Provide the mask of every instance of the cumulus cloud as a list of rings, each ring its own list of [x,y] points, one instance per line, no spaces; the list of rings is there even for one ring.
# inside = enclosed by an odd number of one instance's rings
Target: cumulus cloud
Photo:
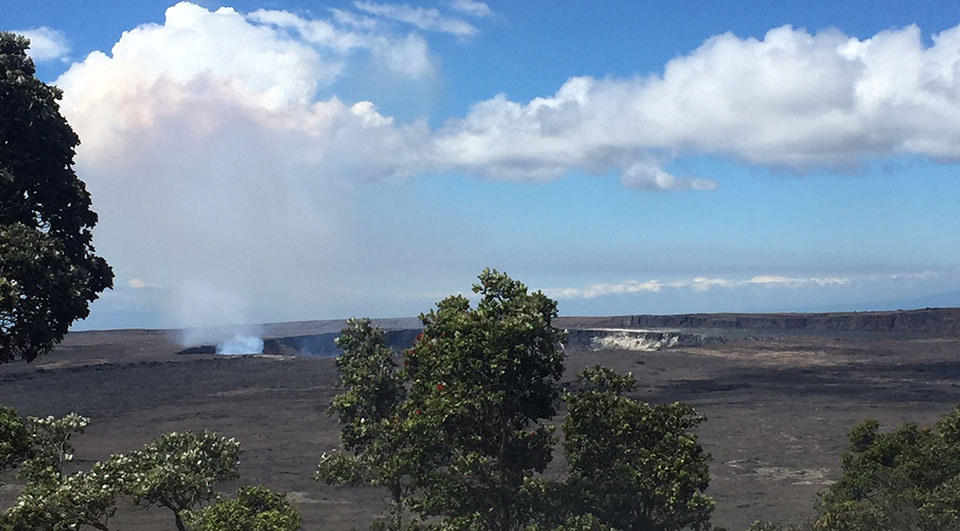
[[[67,56],[69,51],[69,46],[64,35],[58,31],[49,27],[43,26],[37,28],[22,30],[11,30],[13,33],[22,34],[30,40],[30,46],[28,50],[30,57],[39,62],[53,60],[67,60]]]
[[[443,15],[440,11],[434,8],[413,7],[407,4],[378,3],[365,1],[354,2],[356,8],[367,13],[411,25],[421,30],[447,33],[461,37],[470,37],[478,32],[476,27],[463,20]]]
[[[902,154],[924,155],[939,161],[960,162],[960,25],[934,35],[932,46],[924,46],[917,26],[881,32],[863,41],[832,29],[813,34],[788,25],[770,30],[762,39],[741,38],[729,33],[709,38],[697,49],[668,61],[662,73],[630,79],[571,77],[554,95],[521,103],[499,95],[474,105],[465,118],[450,121],[439,133],[438,144],[447,160],[456,162],[466,171],[505,178],[539,180],[554,178],[573,168],[594,173],[617,169],[625,185],[644,189],[713,188],[716,184],[708,175],[680,181],[658,165],[684,155],[718,155],[772,168],[803,172],[817,168],[852,169],[867,159]]]

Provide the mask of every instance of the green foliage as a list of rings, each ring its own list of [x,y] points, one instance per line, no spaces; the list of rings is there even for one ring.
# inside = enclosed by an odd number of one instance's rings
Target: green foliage
[[[793,526],[777,522],[761,521],[759,520],[752,523],[747,529],[747,531],[799,531],[800,528]]]
[[[0,471],[13,466],[20,462],[28,456],[31,448],[30,437],[26,425],[16,411],[8,407],[0,406]]]
[[[636,385],[636,381],[630,372],[624,375],[621,375],[611,368],[600,365],[596,365],[586,368],[576,377],[584,390],[594,390],[602,393],[607,392],[619,395],[632,391]]]
[[[439,466],[421,479],[422,492],[414,507],[424,515],[440,517],[444,528],[506,530],[525,528],[531,516],[522,489],[534,472],[542,472],[550,460],[555,439],[552,428],[541,422],[556,415],[560,390],[558,382],[563,372],[562,332],[550,324],[557,313],[556,303],[539,292],[529,293],[523,284],[509,278],[506,274],[485,269],[472,289],[480,297],[475,309],[464,296],[451,296],[439,302],[436,309],[420,316],[425,330],[406,353],[405,374],[411,385],[409,409],[412,428]]]
[[[159,437],[137,452],[112,456],[106,461],[95,463],[90,470],[64,475],[64,468],[73,458],[71,435],[83,431],[90,419],[72,413],[64,417],[28,418],[24,424],[13,409],[0,407],[0,446],[6,463],[13,464],[23,460],[17,476],[27,481],[14,505],[0,515],[0,531],[65,531],[91,528],[108,531],[108,521],[115,514],[117,498],[128,494],[137,505],[165,507],[174,512],[176,526],[181,531],[187,531],[184,517],[192,519],[197,530],[283,531],[300,529],[299,515],[283,496],[261,487],[241,488],[236,499],[195,513],[188,511],[215,497],[214,487],[217,482],[236,478],[240,451],[239,444],[233,439],[222,438],[213,433],[174,432]]]
[[[235,499],[227,501],[223,501],[199,511],[185,513],[184,520],[190,531],[298,531],[301,526],[299,513],[287,500],[284,494],[274,493],[262,486],[240,488]]]
[[[214,487],[216,483],[237,478],[240,452],[239,443],[233,439],[223,438],[212,432],[205,431],[200,433],[188,432],[174,432],[163,435],[146,445],[143,450],[115,457],[116,465],[127,472],[126,490],[137,505],[165,507],[174,513],[177,527],[180,531],[185,531],[181,513],[215,497]]]
[[[709,483],[708,456],[691,431],[705,419],[686,404],[651,405],[628,398],[620,393],[633,388],[632,376],[620,376],[607,368],[596,366],[583,371],[579,379],[593,387],[567,395],[568,413],[563,425],[565,437],[564,446],[570,472],[567,489],[578,499],[572,510],[596,515],[603,522],[621,530],[665,531],[686,529],[707,530],[714,503],[704,492]]]
[[[88,418],[73,413],[60,418],[50,416],[43,418],[30,417],[15,430],[21,438],[25,433],[27,446],[20,454],[24,457],[17,476],[27,481],[14,505],[0,516],[0,531],[59,530],[90,528],[108,530],[107,521],[115,513],[115,502],[122,487],[123,472],[111,462],[95,464],[89,472],[79,472],[65,477],[64,468],[73,458],[72,435],[83,431],[89,422]],[[18,418],[13,410],[1,408],[7,420]]]
[[[556,526],[547,527],[543,527],[539,525],[530,526],[527,531],[619,531],[614,528],[604,523],[598,518],[591,514],[569,516]]]
[[[31,448],[28,459],[23,462],[17,476],[28,481],[28,489],[34,488],[47,489],[60,483],[64,476],[64,466],[74,458],[71,438],[73,434],[82,432],[89,423],[90,419],[74,413],[61,417],[48,416],[44,418],[28,417],[27,424]]]
[[[59,112],[60,90],[36,80],[33,62],[25,53],[29,42],[20,36],[0,31],[0,134],[0,364],[20,358],[30,361],[53,348],[62,338],[72,321],[88,316],[88,306],[104,289],[112,287],[113,273],[105,261],[94,254],[91,231],[98,217],[90,208],[90,196],[72,168],[78,138]]]
[[[814,527],[818,530],[858,531],[863,530],[909,530],[928,531],[960,528],[960,406],[944,415],[935,428],[925,428],[912,423],[906,423],[888,433],[880,433],[876,420],[866,420],[853,427],[848,434],[849,448],[842,458],[843,476],[821,495],[818,505],[818,517]]]
[[[451,296],[437,303],[436,308],[420,316],[424,329],[404,355],[403,368],[398,374],[381,332],[365,321],[350,320],[338,343],[344,351],[338,363],[345,392],[334,399],[331,409],[343,426],[342,438],[345,451],[324,453],[318,470],[317,479],[340,484],[372,483],[387,486],[393,500],[391,529],[403,529],[400,517],[406,506],[421,518],[409,527],[445,530],[509,530],[580,531],[708,529],[714,501],[703,494],[708,482],[708,457],[690,431],[704,420],[686,405],[652,406],[622,396],[635,386],[634,378],[597,365],[581,373],[582,391],[569,395],[569,414],[564,424],[570,473],[566,483],[548,480],[540,476],[552,458],[556,437],[548,422],[558,413],[564,332],[551,325],[557,314],[556,302],[497,271],[484,270],[473,290],[480,297],[475,308],[465,296]]]
[[[369,319],[350,319],[335,342],[343,353],[336,361],[339,372],[339,385],[347,390],[334,398],[330,409],[338,418],[342,426],[341,438],[345,448],[360,453],[383,437],[384,422],[392,419],[401,401],[405,398],[406,392],[391,350],[386,346],[385,335],[379,328],[372,326]]]
[[[22,492],[13,506],[0,517],[0,531],[60,531],[90,528],[109,531],[108,522],[116,510],[115,504],[123,485],[123,473],[109,462],[95,464],[89,472],[81,471],[64,478],[59,483],[37,485]]]
[[[343,352],[338,358],[339,385],[346,390],[334,398],[329,411],[338,418],[342,426],[341,440],[346,452],[331,452],[322,454],[315,479],[331,484],[356,484],[363,483],[380,486],[388,491],[390,498],[390,529],[401,529],[406,499],[412,488],[410,479],[417,469],[418,462],[416,450],[409,444],[410,432],[406,429],[408,424],[401,419],[399,408],[406,395],[401,373],[393,359],[393,353],[386,345],[384,332],[371,325],[370,319],[350,319],[335,343]]]

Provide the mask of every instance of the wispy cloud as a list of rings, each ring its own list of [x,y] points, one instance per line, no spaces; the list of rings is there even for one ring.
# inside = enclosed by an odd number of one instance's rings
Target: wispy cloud
[[[68,54],[70,49],[65,36],[57,30],[44,26],[23,30],[10,30],[14,33],[22,34],[30,40],[30,47],[27,53],[37,62],[53,60],[60,60],[64,61],[68,60]]]
[[[445,3],[452,9],[458,11],[470,16],[479,17],[487,17],[492,15],[493,11],[486,3],[474,0],[452,0]]]
[[[378,3],[361,1],[354,4],[357,9],[373,15],[393,20],[411,25],[421,30],[446,33],[462,37],[472,36],[478,32],[477,28],[464,20],[443,15],[438,9],[434,8],[413,7],[407,4]]]
[[[559,299],[590,299],[605,296],[647,292],[656,293],[669,288],[701,292],[716,288],[734,288],[752,285],[774,288],[795,288],[812,285],[821,286],[838,286],[848,284],[852,279],[840,277],[791,277],[776,275],[762,275],[746,279],[732,279],[701,277],[668,281],[651,280],[643,281],[632,280],[616,283],[599,283],[580,288],[553,288],[542,290],[549,296]],[[891,275],[883,278],[896,278]]]
[[[431,76],[436,72],[425,38],[415,33],[398,36],[382,30],[374,19],[359,16],[350,12],[335,9],[333,20],[309,19],[286,11],[261,9],[245,15],[247,20],[254,23],[296,32],[303,41],[332,55],[327,61],[331,80],[340,74],[344,63],[354,50],[370,50],[380,63],[390,71],[408,78],[423,78]]]
[[[643,292],[659,292],[664,286],[664,284],[655,280],[641,282],[637,281],[626,281],[618,283],[603,283],[593,284],[583,288],[554,288],[542,290],[546,295],[558,299],[587,298],[593,298],[610,295],[629,294]]]

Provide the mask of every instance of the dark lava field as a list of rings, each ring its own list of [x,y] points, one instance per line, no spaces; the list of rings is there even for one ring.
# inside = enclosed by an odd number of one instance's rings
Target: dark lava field
[[[929,423],[960,402],[960,309],[846,314],[643,316],[559,319],[557,323],[579,339],[568,347],[566,381],[585,366],[598,363],[633,372],[640,383],[633,397],[655,403],[687,401],[708,418],[698,431],[703,446],[712,454],[710,494],[717,500],[714,524],[740,531],[755,519],[794,520],[810,514],[815,495],[837,476],[849,426],[870,416],[888,428],[907,420]],[[323,411],[337,390],[334,359],[302,354],[324,354],[342,322],[311,322],[264,326],[265,356],[217,356],[207,347],[185,354],[170,332],[137,330],[71,333],[57,350],[32,364],[16,363],[0,366],[0,402],[28,415],[60,415],[74,411],[93,419],[86,432],[75,437],[76,467],[83,468],[114,453],[132,450],[160,434],[174,430],[207,429],[238,438],[243,448],[240,481],[222,486],[225,493],[243,484],[261,484],[288,493],[299,507],[307,530],[364,529],[381,508],[381,491],[367,488],[336,488],[318,484],[311,479],[320,453],[337,445],[338,426]],[[119,530],[172,530],[173,518],[165,509],[140,510],[122,505],[115,522]],[[661,350],[626,350],[646,343],[629,339],[640,329],[668,329],[683,340],[654,345]],[[397,344],[410,339],[414,319],[381,321]],[[0,508],[10,504],[18,489],[10,475],[0,477]]]

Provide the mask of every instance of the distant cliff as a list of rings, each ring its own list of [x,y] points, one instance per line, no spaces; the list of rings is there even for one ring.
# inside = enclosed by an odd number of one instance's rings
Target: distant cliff
[[[767,337],[794,333],[815,335],[830,334],[848,334],[854,337],[864,334],[881,334],[893,338],[945,338],[960,337],[960,308],[931,308],[922,310],[836,313],[782,313],[748,314],[726,313],[662,315],[637,315],[594,317],[560,317],[553,322],[555,326],[569,330],[566,346],[572,350],[640,350],[644,351],[699,346],[731,340]],[[331,357],[339,354],[334,341],[345,322],[340,320],[263,324],[263,354]],[[386,331],[387,344],[397,352],[409,347],[420,329],[420,322],[413,318],[373,320]],[[217,350],[214,345],[202,345],[181,350],[180,354],[211,354]]]
[[[843,332],[875,332],[899,335],[936,337],[960,337],[960,308],[930,308],[919,310],[835,313],[790,313],[744,314],[729,313],[662,315],[638,315],[599,317],[561,317],[554,322],[556,326],[573,329],[592,328],[646,329],[677,328],[777,331]]]

